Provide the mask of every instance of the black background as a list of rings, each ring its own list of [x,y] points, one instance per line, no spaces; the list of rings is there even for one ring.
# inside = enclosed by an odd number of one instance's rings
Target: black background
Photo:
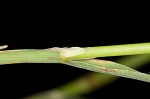
[[[36,9],[26,11],[26,8],[18,11],[9,9],[8,12],[4,12],[7,14],[2,14],[0,32],[0,45],[8,44],[10,49],[41,49],[53,47],[67,47],[78,46],[82,47],[95,46],[122,44],[135,43],[150,42],[150,30],[147,15],[142,13],[143,17],[139,17],[139,12],[135,13],[124,13],[118,12],[119,16],[114,13],[113,11],[107,12],[107,14],[100,12],[96,14],[92,11],[91,12],[83,10],[83,12],[79,13],[73,10],[66,12],[60,9],[56,11],[50,10],[47,11],[38,9],[34,8]],[[13,99],[17,99],[23,97],[59,86],[80,76],[80,75],[88,73],[89,71],[76,68],[60,64],[13,64],[9,65],[0,65],[0,97],[6,96],[4,98],[10,97]],[[115,82],[110,85],[103,88],[97,91],[84,96],[89,97],[94,99],[105,98],[114,98],[118,99],[121,97],[129,98],[141,97],[145,99],[150,96],[150,85],[147,83],[139,81],[123,78],[121,78]],[[139,70],[146,73],[150,72],[149,64]],[[115,60],[117,57],[112,57],[110,58],[103,58],[109,60]]]

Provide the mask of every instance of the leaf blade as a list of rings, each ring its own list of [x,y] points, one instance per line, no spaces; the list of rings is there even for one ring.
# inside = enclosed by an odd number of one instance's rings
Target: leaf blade
[[[142,73],[138,71],[128,67],[124,65],[109,61],[100,60],[94,59],[89,59],[85,60],[78,60],[68,61],[63,64],[65,64],[80,68],[81,68],[92,71],[100,73],[102,73],[118,76],[128,78],[142,81],[149,82],[150,84],[150,75],[148,74]]]

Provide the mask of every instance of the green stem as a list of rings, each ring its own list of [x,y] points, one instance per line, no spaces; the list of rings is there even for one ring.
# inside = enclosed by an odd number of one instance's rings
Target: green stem
[[[38,50],[32,49],[34,50],[10,50],[0,51],[0,64],[4,64],[21,63],[62,63],[65,59],[72,60],[77,60],[93,58],[99,57],[112,56],[130,55],[143,54],[150,54],[150,43],[140,43],[138,44],[131,44],[121,45],[105,46],[97,47],[79,48],[71,48],[73,49],[66,48],[54,49]],[[5,46],[1,46],[0,48],[2,49],[6,47]],[[68,55],[72,55],[73,51],[74,52],[73,56],[69,56],[68,58]],[[80,52],[81,50],[81,54]]]
[[[116,45],[107,46],[93,47],[89,47],[85,48],[85,49],[84,53],[74,56],[68,57],[68,60],[75,60],[84,59],[91,58],[111,56],[115,56],[130,55],[145,54],[150,54],[150,43],[139,43],[137,44],[132,44]]]
[[[0,62],[1,66],[2,64],[6,64],[21,63],[59,63],[63,62],[61,60],[61,56],[60,52],[53,51],[47,50],[31,50],[25,49],[27,50],[10,50],[0,51]]]

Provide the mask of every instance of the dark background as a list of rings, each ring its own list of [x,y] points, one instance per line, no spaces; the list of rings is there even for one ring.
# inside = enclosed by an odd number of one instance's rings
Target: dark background
[[[133,13],[119,13],[119,17],[116,13],[110,11],[106,14],[101,12],[97,14],[87,11],[82,11],[85,13],[79,13],[71,11],[67,12],[59,10],[54,12],[37,9],[35,10],[27,11],[24,9],[17,11],[9,9],[7,14],[2,14],[3,18],[1,18],[0,29],[0,45],[8,44],[10,49],[41,49],[53,47],[66,47],[79,46],[81,47],[109,45],[121,44],[136,43],[150,42],[150,30],[147,15],[142,13],[143,17],[138,17],[139,13],[138,11]],[[59,86],[80,76],[80,75],[88,73],[89,71],[60,64],[13,64],[9,65],[0,65],[0,97],[10,97],[13,99],[17,99],[23,97]],[[104,98],[113,98],[120,99],[120,97],[130,98],[141,97],[145,99],[150,96],[150,84],[144,82],[123,78],[121,78],[115,82],[97,91],[85,96],[95,99]],[[146,73],[150,72],[149,64],[139,70]],[[117,57],[111,57],[109,58],[103,58],[109,60],[115,60]]]

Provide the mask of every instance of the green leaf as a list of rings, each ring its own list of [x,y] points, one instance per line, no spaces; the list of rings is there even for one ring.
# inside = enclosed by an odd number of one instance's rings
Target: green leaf
[[[134,79],[142,81],[149,82],[150,84],[150,75],[148,74],[142,73],[138,71],[128,67],[124,65],[119,64],[114,62],[102,60],[94,59],[88,59],[86,60],[77,60],[69,61],[69,60],[63,64],[65,64],[70,65],[76,67],[85,69],[96,72],[101,73],[109,74],[111,75],[120,76],[122,77]]]

